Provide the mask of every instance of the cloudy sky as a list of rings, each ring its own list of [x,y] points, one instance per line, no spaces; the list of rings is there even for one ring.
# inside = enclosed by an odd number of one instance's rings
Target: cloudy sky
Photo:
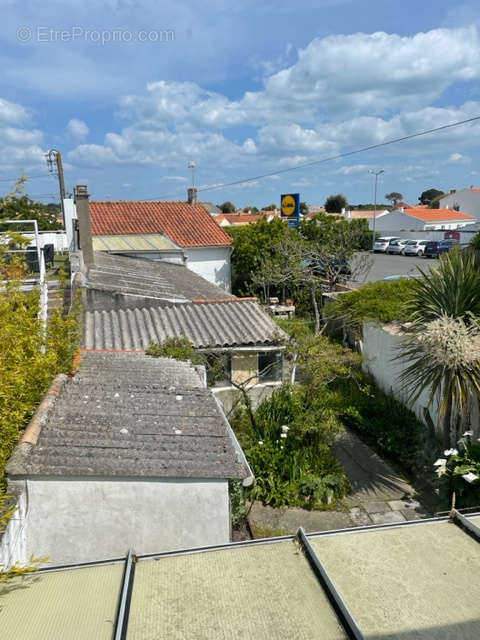
[[[196,163],[196,183],[203,188],[274,172],[438,126],[480,115],[480,22],[476,1],[419,0],[242,0],[165,1],[157,0],[1,0],[0,131],[0,194],[10,191],[13,179],[25,171],[30,195],[49,202],[56,189],[55,177],[48,175],[44,155],[49,148],[62,150],[68,191],[77,183],[87,183],[94,199],[183,199],[191,181],[190,162]],[[206,190],[201,197],[206,201],[261,205],[278,201],[280,193],[296,191],[309,203],[321,205],[330,193],[343,192],[352,203],[373,201],[373,179],[368,170],[386,170],[379,183],[379,196],[395,189],[413,204],[424,189],[479,185],[480,124],[474,123],[437,134],[235,186]]]

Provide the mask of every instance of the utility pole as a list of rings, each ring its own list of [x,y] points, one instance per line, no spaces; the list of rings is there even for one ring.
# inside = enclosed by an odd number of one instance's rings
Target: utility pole
[[[64,228],[65,228],[65,221],[64,200],[66,195],[65,190],[65,186],[63,168],[61,152],[55,149],[51,149],[46,155],[47,160],[47,164],[50,172],[54,172],[54,164],[56,168],[59,184],[59,188],[61,208]]]
[[[374,215],[373,219],[372,242],[372,251],[374,251],[375,241],[375,237],[376,233],[375,232],[376,220],[377,198],[377,186],[378,176],[384,172],[383,168],[382,170],[377,171],[369,170],[369,173],[375,175],[374,198]]]

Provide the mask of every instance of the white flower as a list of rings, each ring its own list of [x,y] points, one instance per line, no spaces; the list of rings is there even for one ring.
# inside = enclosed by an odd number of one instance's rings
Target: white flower
[[[287,433],[289,431],[289,427],[286,425],[284,425],[280,428],[282,429],[282,433]]]
[[[468,430],[463,433],[463,434],[464,437],[471,436],[469,437],[473,436],[473,430]]]
[[[287,434],[285,433],[283,433],[279,436],[282,438],[287,438]]]
[[[264,444],[262,440],[258,441],[259,446],[260,445],[263,445]]]
[[[475,474],[472,472],[468,472],[470,473],[464,474],[462,475],[463,479],[469,483],[472,483],[476,481],[479,477]]]
[[[456,455],[458,454],[458,450],[456,448],[452,448],[444,451],[444,455],[447,456]]]
[[[444,458],[440,458],[436,460],[433,466],[437,467],[441,466],[445,466],[447,462],[448,461]]]

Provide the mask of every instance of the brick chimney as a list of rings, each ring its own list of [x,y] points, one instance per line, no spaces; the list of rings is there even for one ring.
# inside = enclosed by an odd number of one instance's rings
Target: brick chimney
[[[90,211],[89,210],[89,197],[87,185],[76,185],[74,189],[74,197],[77,214],[79,230],[79,241],[85,267],[87,268],[94,263],[94,258],[92,237]]]
[[[193,205],[197,203],[197,190],[195,187],[191,187],[187,189],[187,198],[188,204],[189,204]]]

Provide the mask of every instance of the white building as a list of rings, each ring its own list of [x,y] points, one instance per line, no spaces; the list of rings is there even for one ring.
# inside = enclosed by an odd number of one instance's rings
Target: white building
[[[227,291],[231,291],[231,266],[230,259],[232,239],[215,221],[203,204],[177,201],[168,202],[164,201],[89,201],[89,209],[90,222],[88,228],[93,238],[93,251],[104,251],[114,254],[182,264],[199,275]],[[76,208],[70,200],[66,207],[66,226],[70,246],[75,243],[75,223],[73,218],[77,218],[78,194],[76,194],[77,202]]]
[[[57,377],[26,430],[7,467],[9,492],[18,496],[18,511],[8,526],[0,547],[0,563],[28,563],[30,557],[48,557],[48,563],[90,562],[98,559],[119,557],[130,547],[141,553],[227,543],[230,539],[230,509],[228,479],[238,479],[249,485],[253,479],[244,455],[221,409],[195,369],[189,363],[165,358],[155,358],[136,353],[103,353],[83,353],[81,367],[72,380],[62,376]]]
[[[476,219],[471,215],[449,209],[432,209],[421,207],[413,207],[406,209],[395,209],[389,212],[383,212],[375,218],[375,230],[380,232],[385,231],[394,231],[396,232],[409,231],[445,230],[460,229],[476,223]],[[373,217],[369,221],[370,228],[373,229],[374,223]]]
[[[475,217],[478,225],[480,222],[480,189],[472,187],[459,190],[452,189],[449,194],[439,200],[439,205],[442,207],[464,212]]]

